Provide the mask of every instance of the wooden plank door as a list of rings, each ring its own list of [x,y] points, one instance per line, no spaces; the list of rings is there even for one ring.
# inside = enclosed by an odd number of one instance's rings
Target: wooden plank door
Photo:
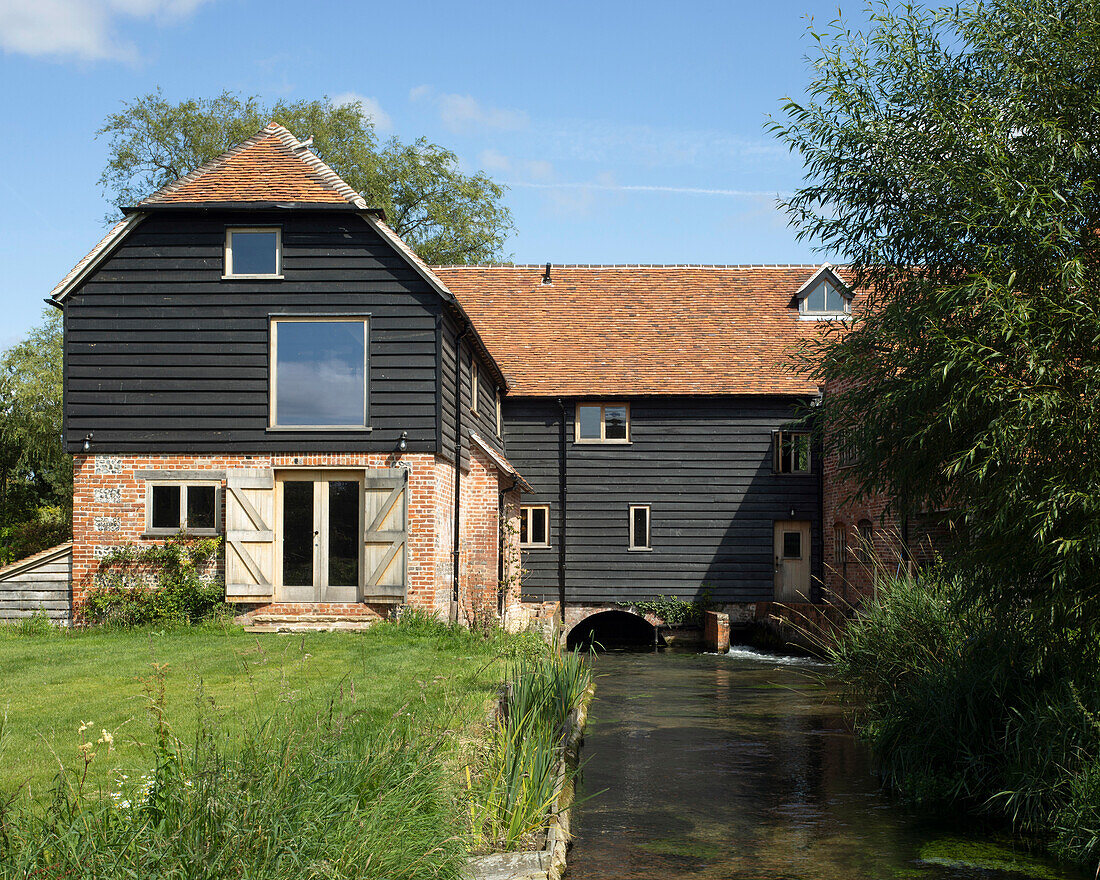
[[[226,525],[225,576],[227,601],[272,601],[275,567],[274,540],[274,473],[268,469],[228,469],[226,477]]]
[[[364,485],[364,518],[365,584],[363,590],[363,599],[405,599],[407,590],[407,570],[408,512],[407,471],[401,468],[367,470]]]
[[[806,521],[776,521],[774,525],[774,546],[775,568],[774,595],[775,601],[786,602],[809,602],[810,586],[810,523]]]

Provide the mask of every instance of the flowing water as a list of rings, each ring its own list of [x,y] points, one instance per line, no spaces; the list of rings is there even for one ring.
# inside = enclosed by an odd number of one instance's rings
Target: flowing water
[[[582,755],[581,803],[574,814],[575,844],[569,856],[568,880],[616,880],[675,877],[804,880],[958,880],[1080,877],[990,834],[942,818],[935,822],[903,807],[880,791],[867,751],[849,732],[827,678],[827,668],[810,661],[776,657],[736,648],[728,655],[605,653],[594,660],[598,681]]]

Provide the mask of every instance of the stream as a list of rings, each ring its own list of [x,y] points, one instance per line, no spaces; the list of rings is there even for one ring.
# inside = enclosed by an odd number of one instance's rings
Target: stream
[[[597,693],[591,707],[582,758],[581,801],[573,814],[574,845],[569,856],[568,880],[629,880],[676,877],[774,880],[909,880],[1018,880],[1023,877],[1075,880],[1084,876],[1032,855],[1011,840],[946,817],[935,819],[904,807],[881,791],[867,750],[847,728],[824,667],[810,660],[773,656],[736,647],[727,655],[673,653],[604,653],[596,657]]]

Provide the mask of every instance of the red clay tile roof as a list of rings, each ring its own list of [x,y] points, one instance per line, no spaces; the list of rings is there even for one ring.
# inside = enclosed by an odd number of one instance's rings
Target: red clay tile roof
[[[792,354],[803,341],[821,332],[823,322],[801,319],[790,305],[793,295],[820,267],[806,266],[552,266],[552,285],[541,285],[543,267],[446,266],[432,268],[459,300],[509,380],[509,394],[523,396],[612,396],[671,394],[816,394],[817,386],[805,376],[791,371]]]
[[[265,128],[244,142],[163,188],[142,201],[138,207],[161,204],[215,202],[289,202],[319,204],[348,204],[364,210],[368,207],[364,200],[329,167],[283,126],[270,122]]]

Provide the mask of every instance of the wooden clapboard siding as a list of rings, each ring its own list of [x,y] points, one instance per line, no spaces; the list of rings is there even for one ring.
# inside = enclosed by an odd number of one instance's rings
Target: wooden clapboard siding
[[[771,433],[795,414],[795,400],[781,397],[665,398],[631,399],[631,445],[574,444],[574,399],[565,399],[567,467],[567,602],[581,603],[646,600],[669,594],[690,600],[708,586],[716,602],[770,601],[773,591],[773,522],[789,518],[790,509],[812,524],[812,572],[820,577],[819,456],[813,456],[813,473],[805,475],[772,474]],[[555,400],[523,398],[504,401],[505,447],[509,459],[537,491],[522,502],[550,505],[551,547],[524,551],[524,594],[540,600],[558,599],[559,407]],[[631,504],[651,505],[652,551],[629,551],[628,510]]]
[[[64,544],[0,569],[0,620],[10,620],[28,617],[44,612],[50,619],[59,622],[69,622],[71,615],[71,569],[72,555],[71,544]]]
[[[444,455],[453,461],[455,446],[454,430],[456,400],[460,400],[462,407],[462,428],[461,461],[464,468],[469,467],[469,431],[474,430],[496,451],[504,453],[503,441],[496,434],[495,397],[496,387],[489,366],[467,339],[457,340],[460,332],[457,319],[448,314],[443,317],[441,343],[442,387],[442,418],[441,447]],[[478,412],[471,411],[470,382],[471,358],[477,358],[480,367]],[[461,379],[457,396],[455,388],[455,356],[461,356]]]
[[[406,430],[410,452],[435,452],[439,444],[438,406],[437,321],[443,307],[439,295],[357,215],[288,212],[280,214],[153,215],[144,221],[103,265],[66,301],[66,441],[68,452],[78,452],[86,433],[94,433],[94,452],[172,453],[294,451],[391,451]],[[370,432],[268,432],[268,318],[271,313],[370,315]],[[221,280],[224,238],[226,225],[282,227],[284,281]]]

